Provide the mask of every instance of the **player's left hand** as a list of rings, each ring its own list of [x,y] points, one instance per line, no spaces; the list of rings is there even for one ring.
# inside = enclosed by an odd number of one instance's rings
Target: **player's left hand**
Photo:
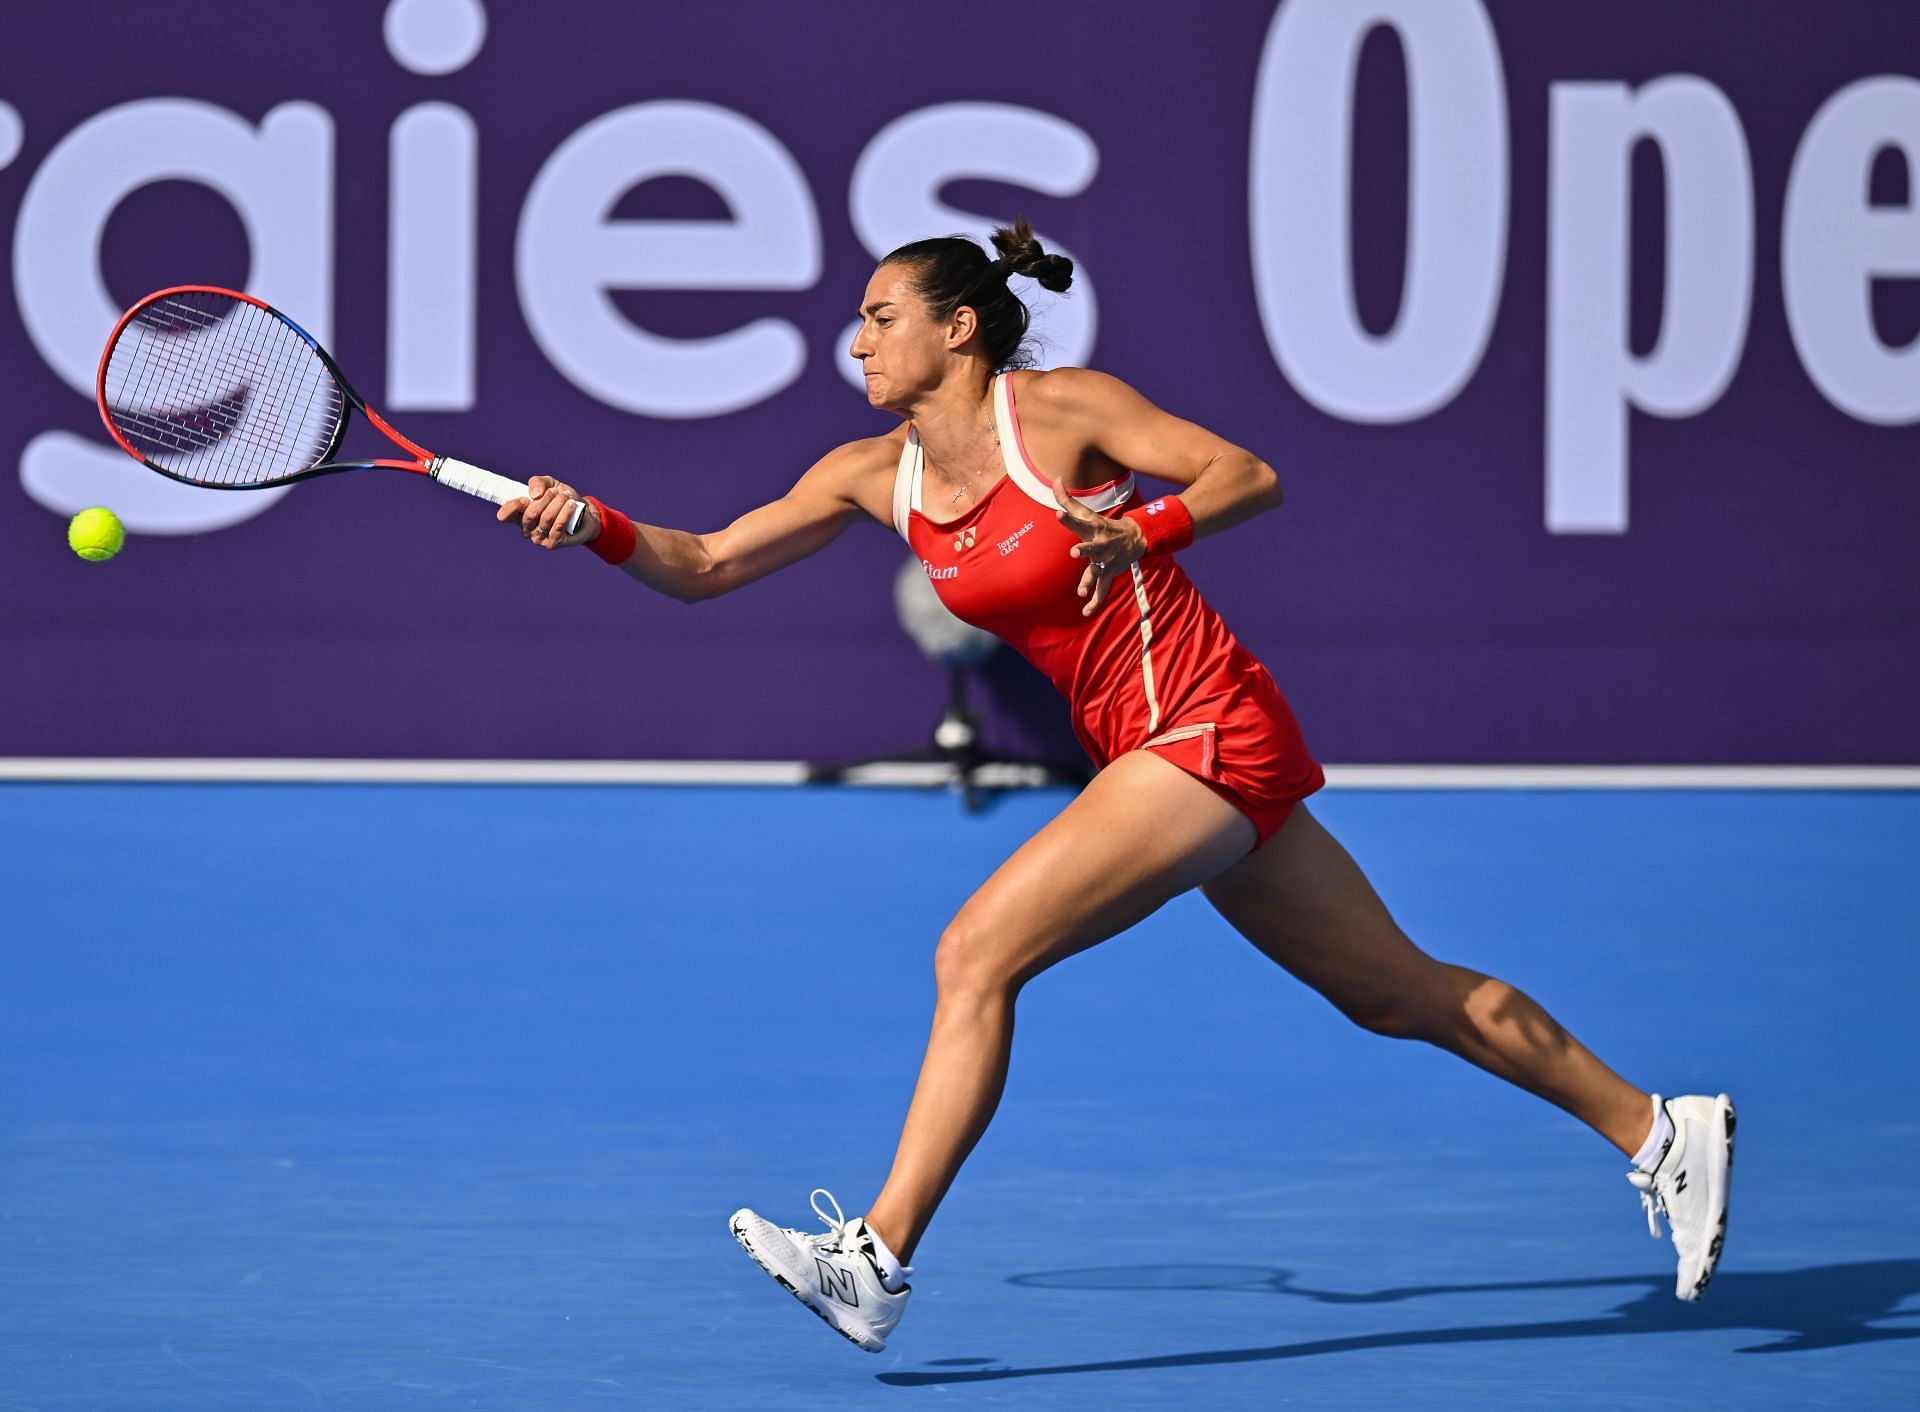
[[[1113,579],[1142,558],[1147,547],[1144,532],[1131,520],[1124,517],[1107,518],[1086,508],[1068,493],[1061,479],[1051,481],[1058,507],[1056,518],[1079,537],[1081,542],[1069,549],[1072,556],[1089,560],[1076,591],[1080,597],[1089,599],[1081,615],[1090,616],[1104,604]]]

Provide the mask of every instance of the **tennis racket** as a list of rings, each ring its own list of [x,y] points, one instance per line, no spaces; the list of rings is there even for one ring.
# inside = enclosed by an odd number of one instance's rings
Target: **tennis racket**
[[[531,495],[527,484],[427,450],[397,431],[355,392],[329,354],[295,322],[255,297],[218,287],[190,285],[159,290],[132,306],[113,329],[98,369],[96,400],[104,422],[117,445],[149,468],[176,480],[205,488],[240,490],[279,486],[322,475],[377,467],[414,472],[497,505]],[[337,459],[354,409],[409,458]],[[575,503],[565,525],[574,532],[585,506]]]

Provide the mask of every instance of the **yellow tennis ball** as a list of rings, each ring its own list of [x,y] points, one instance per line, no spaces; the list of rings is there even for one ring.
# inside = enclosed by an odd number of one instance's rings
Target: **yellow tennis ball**
[[[71,519],[68,531],[69,545],[78,556],[89,561],[102,561],[110,559],[120,552],[125,540],[124,527],[112,510],[104,507],[91,507],[81,511]]]

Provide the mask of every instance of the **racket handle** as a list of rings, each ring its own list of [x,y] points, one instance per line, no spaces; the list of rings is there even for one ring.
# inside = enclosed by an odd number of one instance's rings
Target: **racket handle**
[[[444,455],[435,461],[430,472],[432,478],[442,484],[498,505],[513,499],[530,497],[529,485]],[[576,531],[585,507],[582,502],[574,502],[565,526],[566,533],[570,534]]]

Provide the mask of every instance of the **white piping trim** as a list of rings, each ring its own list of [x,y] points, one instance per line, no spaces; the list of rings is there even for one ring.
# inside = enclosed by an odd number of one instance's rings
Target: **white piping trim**
[[[1027,465],[1019,449],[1018,436],[1010,401],[1010,374],[1002,373],[995,377],[993,387],[993,406],[1004,469],[1008,477],[1030,498],[1049,507],[1056,506],[1051,487],[1042,481]]]
[[[1093,492],[1069,491],[1070,495],[1083,506],[1097,513],[1102,513],[1124,503],[1133,497],[1135,490],[1134,476],[1129,473],[1103,489]],[[1047,502],[1050,507],[1055,504],[1050,493]]]
[[[1009,372],[996,375],[993,386],[993,406],[1003,463],[1007,475],[1031,499],[1050,509],[1057,509],[1051,485],[1029,466],[1021,449],[1020,433],[1013,405]],[[1133,474],[1129,473],[1095,493],[1070,492],[1075,500],[1090,510],[1101,514],[1133,497],[1135,487]]]
[[[1150,606],[1144,588],[1144,580],[1138,561],[1129,566],[1137,605],[1140,615],[1141,666],[1146,700],[1149,706],[1150,716],[1147,732],[1150,737],[1157,731],[1160,714],[1154,683],[1150,652],[1152,637]]]
[[[921,483],[924,466],[924,452],[915,429],[909,425],[906,439],[896,471],[892,506],[895,527],[901,538],[910,542],[909,526],[911,510],[919,508]]]
[[[1152,747],[1175,743],[1216,732],[1217,726],[1215,722],[1205,722],[1168,730],[1150,738],[1143,742],[1143,747]]]

